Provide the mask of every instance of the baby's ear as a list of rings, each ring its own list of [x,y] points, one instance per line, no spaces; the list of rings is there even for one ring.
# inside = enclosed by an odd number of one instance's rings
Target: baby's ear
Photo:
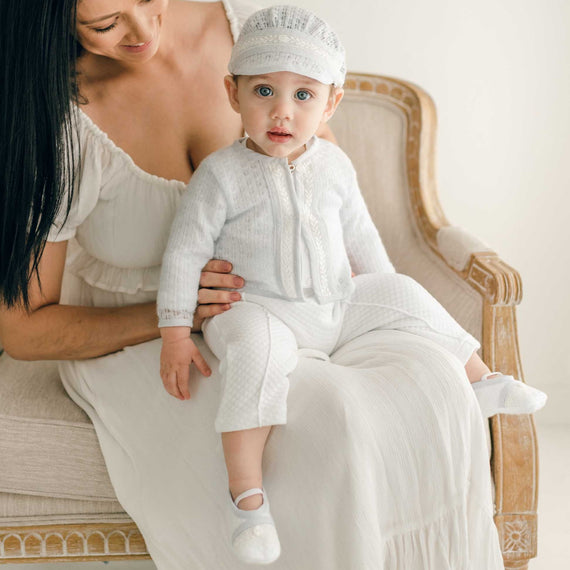
[[[226,75],[224,78],[224,83],[230,104],[235,112],[240,113],[240,107],[238,97],[237,79],[230,75]]]
[[[323,116],[322,122],[326,122],[332,117],[344,95],[344,90],[339,87],[331,87],[331,91]]]

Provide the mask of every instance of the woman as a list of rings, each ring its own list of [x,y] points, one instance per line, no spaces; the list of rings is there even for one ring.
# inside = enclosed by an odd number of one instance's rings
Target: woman
[[[205,4],[172,0],[57,0],[37,6],[32,0],[3,2],[3,21],[14,24],[1,45],[6,90],[2,96],[2,166],[3,184],[0,341],[15,359],[65,359],[60,368],[65,389],[93,420],[118,499],[140,528],[158,570],[246,568],[234,559],[229,545],[217,549],[223,529],[225,476],[222,448],[213,428],[219,380],[216,369],[208,380],[192,372],[190,401],[177,401],[163,390],[159,373],[160,344],[154,305],[162,254],[178,200],[195,168],[205,156],[242,135],[239,120],[226,102],[222,80],[239,27],[251,10],[237,2]],[[303,358],[291,380],[288,425],[272,432],[266,450],[264,471],[284,552],[274,568],[292,570],[502,568],[492,513],[487,459],[480,414],[461,365],[432,343],[401,332],[369,333],[345,346],[330,359],[335,364]],[[211,261],[202,272],[196,331],[205,317],[227,310],[240,294],[211,287],[239,288],[243,283],[227,262]],[[198,336],[199,350],[208,353]]]

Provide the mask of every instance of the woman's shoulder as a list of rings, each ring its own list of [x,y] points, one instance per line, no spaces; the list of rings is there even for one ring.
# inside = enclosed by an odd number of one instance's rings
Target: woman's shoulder
[[[227,34],[228,24],[234,41],[235,41],[246,19],[254,12],[259,9],[259,6],[248,1],[238,0],[224,0],[212,2],[180,0],[172,4],[171,13],[176,20],[180,28],[187,32],[187,37],[199,42],[207,36],[220,31]]]

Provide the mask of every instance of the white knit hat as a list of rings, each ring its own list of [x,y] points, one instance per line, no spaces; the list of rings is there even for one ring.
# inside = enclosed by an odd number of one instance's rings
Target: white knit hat
[[[270,7],[256,12],[247,19],[233,48],[228,70],[232,75],[256,75],[280,71],[289,71],[312,78],[325,84],[332,84],[338,87],[343,85],[346,73],[345,58],[345,51],[338,37],[328,24],[307,10],[294,6],[283,5]]]

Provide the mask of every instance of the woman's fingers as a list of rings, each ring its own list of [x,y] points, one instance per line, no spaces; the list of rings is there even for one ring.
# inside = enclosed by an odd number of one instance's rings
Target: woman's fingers
[[[200,330],[204,320],[227,311],[231,307],[231,303],[241,300],[241,293],[234,291],[227,291],[223,289],[234,289],[243,287],[245,283],[244,279],[238,276],[229,273],[233,268],[232,264],[224,260],[211,259],[203,268],[200,278],[200,287],[198,293],[198,305],[194,315],[192,331],[196,332]]]
[[[234,291],[216,290],[204,288],[200,288],[198,292],[198,304],[209,304],[213,303],[220,304],[227,304],[241,300],[241,293]]]
[[[207,318],[223,313],[231,308],[231,304],[210,304],[206,305],[199,305],[195,312],[195,321],[198,320],[201,322]]]
[[[192,332],[199,332],[201,329],[203,321],[207,318],[223,313],[231,308],[231,304],[209,304],[205,305],[198,305],[198,306],[194,314],[193,324],[192,328]]]
[[[211,259],[204,267],[201,271],[205,271],[217,273],[229,273],[232,269],[232,264],[228,261],[216,259]]]
[[[241,277],[231,274],[226,274],[203,270],[201,274],[199,283],[201,287],[217,287],[234,289],[243,287],[245,282]]]

